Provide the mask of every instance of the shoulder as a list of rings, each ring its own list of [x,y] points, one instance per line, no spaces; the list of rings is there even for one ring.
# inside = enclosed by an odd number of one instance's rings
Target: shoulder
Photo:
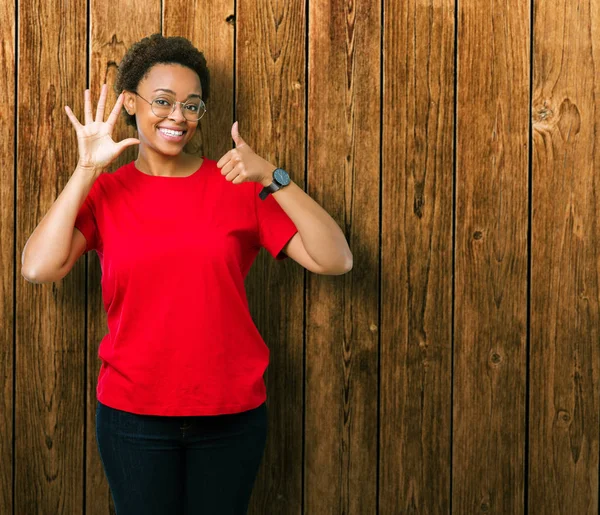
[[[131,166],[132,162],[121,166],[113,172],[107,171],[102,172],[96,179],[89,193],[94,197],[97,198],[105,197],[115,190],[118,190],[123,184],[127,183],[128,169]]]
[[[128,170],[132,165],[134,161],[132,161],[121,166],[114,171],[103,171],[98,177],[95,184],[104,184],[109,183],[117,179],[121,179],[127,174]]]
[[[101,175],[101,177],[104,176],[103,180],[108,181],[118,179],[122,179],[129,172],[131,167],[134,166],[134,161],[129,162],[122,165],[113,172],[106,172]]]

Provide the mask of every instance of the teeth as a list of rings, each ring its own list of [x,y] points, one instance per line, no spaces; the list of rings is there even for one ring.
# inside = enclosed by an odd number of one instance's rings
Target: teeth
[[[176,131],[163,128],[159,128],[160,131],[168,135],[177,136],[179,136],[183,134],[183,131]]]

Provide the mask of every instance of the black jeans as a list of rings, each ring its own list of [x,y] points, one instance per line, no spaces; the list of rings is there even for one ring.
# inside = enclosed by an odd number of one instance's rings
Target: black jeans
[[[233,414],[206,416],[164,416],[135,414],[110,407],[97,401],[96,418],[96,434],[99,452],[114,502],[117,515],[246,515],[251,493],[263,454],[267,435],[267,408],[265,403],[255,409]]]

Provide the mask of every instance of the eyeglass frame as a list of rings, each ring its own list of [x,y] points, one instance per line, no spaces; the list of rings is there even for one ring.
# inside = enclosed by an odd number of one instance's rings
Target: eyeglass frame
[[[152,105],[156,99],[150,102],[139,94],[137,91],[132,91],[141,98],[151,106],[151,109],[154,115],[160,118],[168,118],[175,111],[177,104],[181,104],[181,111],[183,116],[187,121],[196,122],[200,120],[207,112],[207,108],[205,103],[200,97],[200,101],[204,107],[204,112],[200,117],[195,120],[190,120],[185,117],[184,113],[183,108],[188,102],[181,102],[174,100],[172,110],[169,114],[163,117],[156,115],[152,109]]]

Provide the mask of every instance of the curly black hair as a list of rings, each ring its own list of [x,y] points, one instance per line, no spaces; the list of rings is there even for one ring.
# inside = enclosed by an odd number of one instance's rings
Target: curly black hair
[[[204,55],[188,39],[179,36],[165,37],[160,33],[156,33],[142,39],[131,46],[119,64],[117,76],[114,86],[114,91],[118,95],[124,90],[135,91],[139,83],[147,74],[152,66],[156,64],[179,64],[189,68],[196,72],[200,79],[202,90],[202,98],[205,103],[209,96],[210,78]],[[123,113],[126,124],[137,128],[135,115],[129,115],[123,107]]]

